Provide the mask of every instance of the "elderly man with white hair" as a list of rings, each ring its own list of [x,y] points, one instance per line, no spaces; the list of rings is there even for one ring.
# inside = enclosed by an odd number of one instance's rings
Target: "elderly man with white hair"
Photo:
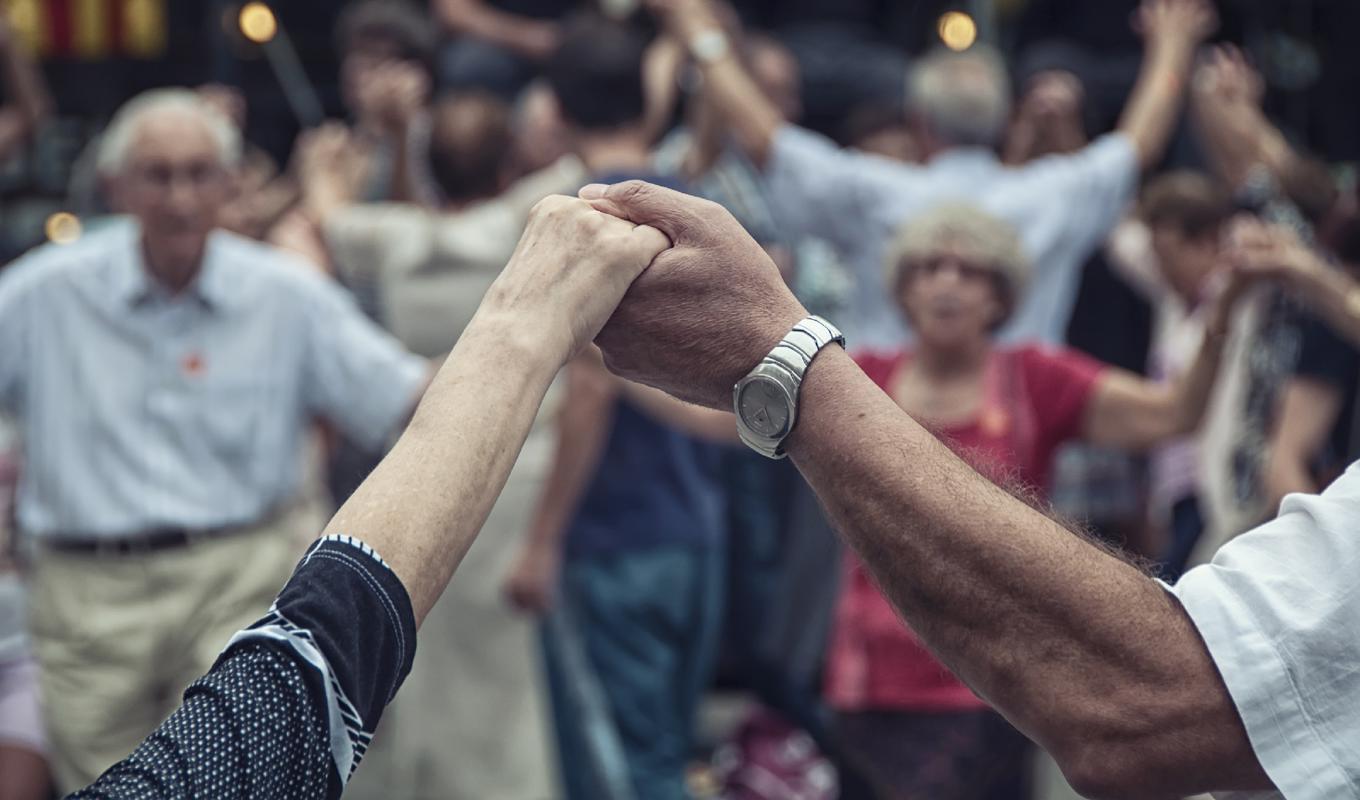
[[[1204,0],[1144,0],[1136,19],[1147,44],[1142,70],[1115,131],[1076,153],[1039,159],[1018,168],[1006,168],[994,153],[1010,116],[1010,82],[999,54],[982,44],[962,53],[942,51],[923,58],[908,77],[908,104],[927,162],[920,166],[840,149],[826,138],[789,124],[746,74],[706,0],[650,0],[672,34],[689,47],[704,76],[704,84],[739,143],[764,171],[768,194],[788,229],[829,240],[859,274],[846,334],[863,344],[890,347],[901,343],[906,333],[879,280],[882,258],[895,230],[908,219],[946,201],[970,202],[1016,226],[1035,269],[1033,290],[1002,333],[1004,338],[1061,342],[1074,299],[1079,268],[1113,227],[1132,198],[1141,170],[1160,160],[1178,113],[1195,50],[1216,24],[1212,6]]]
[[[75,243],[42,247],[14,264],[0,280],[0,406],[16,415],[25,445],[17,499],[18,529],[34,543],[30,631],[40,664],[57,781],[65,791],[87,783],[128,751],[172,710],[186,684],[207,670],[232,633],[262,613],[286,578],[296,554],[287,515],[300,482],[300,447],[309,422],[323,416],[369,447],[382,447],[408,417],[428,378],[429,367],[368,321],[340,289],[275,249],[215,229],[242,146],[237,128],[188,90],[165,89],[138,96],[118,111],[103,139],[97,162],[115,207],[127,217]]]

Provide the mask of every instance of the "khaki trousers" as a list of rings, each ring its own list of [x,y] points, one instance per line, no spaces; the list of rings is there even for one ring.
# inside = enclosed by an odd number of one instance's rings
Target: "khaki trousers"
[[[184,688],[207,671],[233,633],[261,618],[288,577],[302,551],[292,515],[284,515],[250,529],[155,553],[118,556],[61,553],[39,546],[36,550],[30,601],[31,635],[39,665],[54,776],[63,795],[86,785],[129,753],[179,705]]]

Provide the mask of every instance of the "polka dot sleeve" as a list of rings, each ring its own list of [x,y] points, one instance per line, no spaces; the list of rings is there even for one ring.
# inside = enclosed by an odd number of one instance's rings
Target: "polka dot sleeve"
[[[414,655],[415,620],[405,588],[377,554],[361,542],[341,535],[320,539],[304,557],[266,616],[232,638],[211,671],[186,690],[183,705],[128,758],[111,768],[95,784],[72,797],[130,800],[206,797],[307,800],[338,797],[363,756],[383,710],[409,672]]]

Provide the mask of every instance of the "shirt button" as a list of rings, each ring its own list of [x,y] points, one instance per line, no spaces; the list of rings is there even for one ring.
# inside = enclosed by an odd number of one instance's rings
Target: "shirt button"
[[[154,390],[149,399],[149,405],[152,411],[164,415],[169,415],[174,414],[180,404],[177,397],[173,392],[166,390]]]

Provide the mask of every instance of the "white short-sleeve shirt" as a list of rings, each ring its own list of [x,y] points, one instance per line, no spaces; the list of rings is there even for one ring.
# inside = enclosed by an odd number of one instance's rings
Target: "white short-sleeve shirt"
[[[1286,798],[1290,800],[1360,800],[1360,466],[1358,462],[1320,495],[1290,495],[1284,500],[1278,518],[1232,541],[1219,550],[1212,562],[1188,572],[1173,589],[1201,634],[1241,716],[1254,751],[1280,793],[1218,795],[1222,798]]]
[[[126,219],[68,246],[46,245],[23,257],[0,276],[0,407],[15,414],[24,448],[17,498],[19,528],[36,536],[123,536],[161,527],[207,528],[254,521],[290,499],[300,483],[303,436],[316,418],[326,418],[362,445],[378,450],[408,416],[426,377],[427,365],[366,318],[341,288],[280,250],[220,231],[210,237],[198,276],[184,291],[170,296],[149,276],[141,259],[140,228]]]
[[[990,149],[954,147],[923,165],[904,164],[884,157],[840,149],[830,140],[788,124],[776,134],[764,175],[778,220],[788,231],[823,238],[834,245],[857,276],[851,311],[839,322],[857,346],[892,347],[902,344],[908,333],[885,283],[887,247],[901,225],[945,202],[969,202],[1015,226],[1034,269],[1026,295],[1001,334],[1002,340],[1062,342],[1075,299],[1081,267],[1112,230],[1134,196],[1140,167],[1131,138],[1119,132],[1103,136],[1075,153],[1043,157],[1018,167],[1005,166]]]

